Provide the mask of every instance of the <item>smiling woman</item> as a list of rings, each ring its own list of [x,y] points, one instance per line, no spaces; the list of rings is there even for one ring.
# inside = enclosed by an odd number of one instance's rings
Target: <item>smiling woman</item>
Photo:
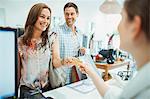
[[[18,65],[21,69],[20,87],[19,86],[20,92],[20,96],[21,98],[25,98],[29,97],[25,94],[30,94],[30,92],[35,92],[35,90],[42,91],[42,92],[47,91],[53,88],[51,85],[52,85],[51,81],[52,79],[56,79],[58,78],[54,78],[48,74],[50,74],[49,68],[51,67],[55,69],[62,66],[62,62],[64,66],[65,65],[69,65],[73,63],[71,63],[72,58],[62,59],[60,59],[59,50],[58,40],[57,36],[55,32],[49,32],[50,21],[51,17],[51,11],[49,7],[46,4],[42,3],[37,3],[39,4],[35,4],[30,10],[26,21],[25,26],[24,34],[20,37],[18,39]],[[66,81],[66,76],[64,76],[63,80],[56,86],[55,87],[55,88],[58,87],[62,86],[64,82],[62,81]],[[59,75],[66,75],[63,70],[61,73],[59,71]],[[52,64],[50,64],[50,60],[52,60]],[[62,61],[63,59],[63,63]]]
[[[50,55],[49,53],[51,53],[47,46],[48,46],[48,33],[50,22],[50,18],[51,12],[50,8],[46,5],[42,3],[38,3],[40,4],[36,4],[31,8],[26,21],[24,34],[20,37],[18,39],[18,50],[19,56],[18,61],[18,65],[21,69],[20,88],[20,96],[21,98],[25,98],[26,91],[27,92],[29,92],[29,90],[37,88],[44,89],[42,90],[46,89],[44,88],[47,84],[48,80],[48,70]],[[49,38],[54,40],[53,41],[53,43],[56,36],[57,35],[53,35]]]
[[[49,82],[49,78],[52,78],[48,76],[49,72],[49,66],[53,66],[51,65],[49,64],[51,57],[53,58],[52,61],[55,68],[62,66],[62,63],[60,58],[59,53],[58,41],[56,33],[49,32],[50,21],[51,17],[51,11],[49,7],[45,4],[43,3],[39,3],[37,4],[36,4],[31,8],[26,21],[25,26],[24,34],[20,37],[18,39],[18,51],[19,55],[18,60],[18,65],[21,69],[20,88],[19,86],[20,92],[20,96],[21,98],[25,98],[29,97],[25,94],[30,94],[28,93],[32,91],[30,90],[40,90],[43,92],[52,89],[52,88]],[[69,59],[62,59],[64,60],[63,64],[68,64]],[[57,87],[61,86],[61,84],[58,86]]]

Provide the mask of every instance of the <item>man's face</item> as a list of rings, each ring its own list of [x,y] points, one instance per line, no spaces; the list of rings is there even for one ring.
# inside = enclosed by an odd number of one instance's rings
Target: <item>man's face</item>
[[[77,16],[78,18],[78,14],[75,9],[76,8],[70,7],[66,7],[68,8],[65,8],[64,14],[66,22],[66,24],[70,27],[75,23]]]

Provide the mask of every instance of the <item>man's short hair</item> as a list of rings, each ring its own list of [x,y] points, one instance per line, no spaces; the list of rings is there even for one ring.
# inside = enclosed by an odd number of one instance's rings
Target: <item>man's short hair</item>
[[[67,7],[71,7],[75,8],[77,14],[79,12],[78,9],[77,5],[72,2],[68,2],[64,7],[64,12]]]

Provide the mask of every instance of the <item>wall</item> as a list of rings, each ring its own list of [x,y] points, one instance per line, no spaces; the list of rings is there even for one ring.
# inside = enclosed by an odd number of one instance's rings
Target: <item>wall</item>
[[[32,5],[38,2],[41,2],[40,0],[36,1],[35,0],[33,1],[32,1],[28,0],[30,1],[25,0],[21,1],[17,1],[13,0],[8,2],[7,0],[5,1],[0,1],[0,8],[5,8],[6,18],[6,26],[16,27],[20,26],[18,27],[23,27],[27,16],[28,12]],[[80,20],[76,21],[82,24],[81,27],[83,24],[85,28],[85,24],[83,23],[86,23],[86,26],[94,14],[98,11],[99,3],[96,3],[100,1],[93,2],[89,1],[90,2],[87,2],[84,0],[80,1],[75,1],[75,2],[79,7],[80,14],[78,19]],[[42,0],[43,3],[44,2],[50,6],[52,10],[52,16],[61,17],[63,18],[63,8],[64,4],[68,1],[61,1],[55,0],[57,1],[53,0],[51,1],[45,0],[46,1]],[[85,5],[86,3],[86,7]]]
[[[103,28],[104,26],[103,20],[102,22],[101,16],[104,17],[102,14],[98,15],[99,13],[99,6],[105,1],[103,0],[31,0],[0,0],[0,8],[4,8],[5,10],[6,17],[5,18],[5,26],[16,27],[24,27],[24,25],[28,12],[32,5],[39,2],[43,2],[49,5],[52,10],[52,17],[61,17],[59,18],[64,19],[63,12],[63,6],[67,3],[65,2],[71,1],[75,2],[78,5],[79,9],[79,16],[76,23],[85,34],[89,34],[91,31],[91,25],[95,16],[98,16],[98,19],[101,19],[96,21],[102,25],[97,24],[99,25],[99,27]],[[99,30],[104,32],[108,29],[105,26],[105,30]],[[123,0],[118,0],[120,4]],[[4,24],[0,24],[1,27]],[[64,21],[63,19],[62,24]]]

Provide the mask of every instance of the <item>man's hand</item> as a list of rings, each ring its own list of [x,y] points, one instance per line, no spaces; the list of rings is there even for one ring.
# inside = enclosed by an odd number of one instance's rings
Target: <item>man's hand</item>
[[[79,49],[79,56],[85,55],[86,52],[86,48],[83,47]]]

